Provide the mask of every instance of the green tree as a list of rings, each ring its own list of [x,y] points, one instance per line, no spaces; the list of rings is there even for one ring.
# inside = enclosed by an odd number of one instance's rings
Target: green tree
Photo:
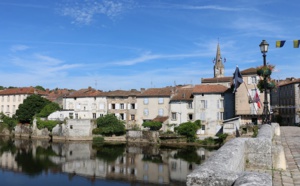
[[[153,121],[147,121],[142,124],[143,127],[147,127],[150,128],[151,131],[157,131],[162,127],[162,123],[161,122]]]
[[[39,85],[35,86],[35,88],[39,90],[45,91],[45,88]]]
[[[20,123],[31,123],[33,119],[32,118],[41,111],[43,107],[44,107],[51,102],[50,101],[38,95],[33,94],[33,95],[30,96],[26,98],[22,104],[20,104],[18,109],[16,112],[16,116]]]
[[[181,124],[177,127],[175,127],[175,130],[178,134],[183,135],[187,137],[187,141],[190,142],[194,142],[196,139],[196,133],[199,128],[200,128],[201,124],[200,122],[200,126],[198,122],[197,123],[193,122],[186,122]]]
[[[40,117],[47,117],[52,113],[60,109],[60,108],[59,104],[58,104],[54,102],[50,102],[50,103],[43,107],[42,109],[37,116]]]
[[[121,135],[125,133],[125,127],[124,122],[119,120],[115,115],[111,114],[108,114],[103,117],[97,118],[97,127],[100,128],[100,133],[104,135],[111,135],[113,134],[117,135]]]
[[[5,88],[6,87],[0,86],[0,90],[4,90]]]
[[[12,131],[14,127],[15,127],[18,122],[16,118],[14,117],[16,116],[11,117],[4,115],[6,114],[0,113],[0,118],[5,126],[6,127],[11,131]]]

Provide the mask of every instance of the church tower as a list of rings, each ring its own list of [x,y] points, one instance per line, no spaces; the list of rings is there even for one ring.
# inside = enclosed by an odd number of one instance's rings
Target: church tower
[[[219,43],[218,43],[217,47],[216,58],[214,60],[215,65],[214,66],[214,78],[223,77],[224,77],[224,68],[223,59],[222,59],[220,50]],[[225,58],[224,61],[225,63]]]

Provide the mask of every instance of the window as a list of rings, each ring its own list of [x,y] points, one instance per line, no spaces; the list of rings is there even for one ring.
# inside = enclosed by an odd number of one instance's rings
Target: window
[[[76,108],[79,109],[81,108],[80,102],[79,104],[77,104]]]
[[[145,108],[144,111],[144,116],[148,116],[149,114],[149,112],[147,108]]]
[[[13,109],[12,112],[14,115],[15,111],[15,105],[13,105]]]
[[[18,101],[22,100],[21,99],[21,95],[18,96]]]
[[[201,125],[201,130],[205,130],[205,125]]]
[[[148,98],[144,98],[144,104],[147,105],[148,103]]]
[[[171,169],[172,171],[176,171],[177,167],[177,162],[173,161],[171,163]]]
[[[201,100],[201,105],[199,106],[203,109],[206,109],[207,107],[207,100]]]
[[[72,119],[73,119],[73,113],[69,113],[69,118]]]
[[[1,108],[1,112],[4,112],[4,105],[2,105]]]
[[[104,108],[104,103],[100,103],[99,105],[99,109],[103,110]]]
[[[14,94],[13,96],[13,102],[17,101],[16,100],[16,96]]]
[[[135,119],[135,115],[133,114],[131,114],[131,120],[134,121]]]
[[[10,109],[8,104],[7,107],[7,112],[9,112],[9,108]]]
[[[165,115],[164,114],[164,111],[161,107],[158,111],[158,115],[161,116]]]
[[[176,112],[172,112],[171,114],[172,116],[172,120],[177,120],[177,113]]]
[[[188,108],[191,109],[193,108],[193,103],[191,102],[188,103]]]
[[[2,96],[2,102],[4,102],[4,96]]]
[[[201,120],[206,120],[205,117],[205,112],[201,112],[200,119]]]
[[[111,104],[111,109],[116,109],[116,105],[115,104]]]
[[[121,103],[120,105],[120,109],[124,109],[124,103]]]
[[[217,112],[217,120],[223,120],[223,118],[224,112]]]
[[[7,96],[7,102],[11,101],[10,100],[10,96]]]
[[[164,99],[162,98],[158,98],[158,102],[159,104],[163,104],[164,103]]]
[[[96,119],[96,113],[93,113],[93,119]]]
[[[224,100],[218,100],[217,104],[218,103],[217,107],[218,105],[218,108],[224,108]]]
[[[131,103],[131,109],[136,109],[135,104],[136,103]]]
[[[256,76],[252,76],[251,79],[251,83],[253,84],[257,84],[257,77]]]
[[[103,117],[105,115],[101,114],[100,113],[100,117]]]
[[[158,170],[161,174],[163,171],[163,165],[161,164],[159,164],[158,169]]]
[[[78,119],[78,113],[75,114],[75,119]]]
[[[193,114],[188,114],[188,120],[193,120]]]
[[[125,119],[124,114],[125,113],[120,113],[120,120],[124,120]]]

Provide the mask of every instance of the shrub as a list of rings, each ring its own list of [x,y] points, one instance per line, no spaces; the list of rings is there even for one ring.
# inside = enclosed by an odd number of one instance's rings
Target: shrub
[[[95,135],[100,134],[101,134],[101,129],[100,128],[96,128],[92,130],[92,134],[97,134]]]
[[[44,121],[39,118],[37,118],[37,128],[41,130],[41,129],[46,128],[50,131],[52,131],[52,130],[58,123],[58,121],[48,120],[46,120]]]
[[[162,123],[161,122],[151,121],[147,121],[143,123],[142,126],[146,128],[150,128],[151,131],[157,131],[162,127]]]
[[[196,139],[196,133],[200,126],[197,124],[193,122],[186,122],[181,124],[177,127],[175,127],[175,130],[178,134],[183,135],[187,137],[187,141],[190,142],[194,142]]]
[[[116,135],[123,135],[125,132],[125,126],[123,121],[118,120],[116,116],[112,114],[108,114],[103,117],[97,118],[97,127],[101,129],[101,131],[100,133],[107,136],[115,134]]]

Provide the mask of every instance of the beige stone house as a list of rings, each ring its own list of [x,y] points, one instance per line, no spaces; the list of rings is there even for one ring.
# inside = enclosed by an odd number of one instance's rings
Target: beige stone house
[[[241,117],[241,120],[242,124],[250,123],[254,123],[261,122],[261,116],[263,112],[264,93],[262,93],[258,90],[257,85],[259,79],[256,68],[249,68],[242,71],[241,72],[244,81],[239,87],[235,93],[235,115]],[[260,100],[260,108],[258,105],[253,99],[256,93],[257,92],[258,92]],[[268,93],[268,99],[270,104],[270,102],[269,95]]]
[[[130,128],[136,125],[137,118],[136,118],[138,106],[137,100],[137,96],[140,95],[140,91],[138,91],[134,89],[133,89],[129,91],[122,90],[118,90],[106,92],[106,94],[108,109],[107,113],[109,114],[113,114],[126,123],[126,128]]]
[[[152,120],[155,118],[160,117],[164,117],[169,116],[170,105],[169,104],[172,91],[174,92],[174,87],[166,87],[162,88],[152,88],[142,91],[137,97],[137,101],[138,107],[136,120],[137,124],[141,126],[143,122]]]
[[[174,93],[171,95],[170,104],[169,116],[169,120],[168,124],[163,126],[163,130],[166,131],[168,130],[173,131],[175,126],[177,126],[181,124],[182,123],[190,121],[194,121],[195,115],[194,117],[194,112],[193,91],[193,87],[191,86],[186,86],[182,87],[178,87],[176,88]]]
[[[16,88],[6,89],[0,92],[0,112],[1,112],[10,117],[14,115],[20,104],[22,104],[25,99],[29,96],[35,94],[45,97],[47,96],[47,93],[44,91],[39,90],[34,88],[35,87],[25,87],[21,88]]]

